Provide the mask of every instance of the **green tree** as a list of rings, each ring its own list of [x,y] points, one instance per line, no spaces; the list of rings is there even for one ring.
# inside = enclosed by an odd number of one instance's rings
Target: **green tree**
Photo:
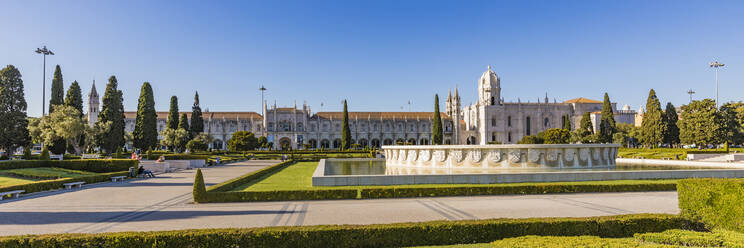
[[[228,148],[231,152],[255,150],[258,144],[258,140],[252,132],[244,131],[238,131],[233,133],[227,144]]]
[[[730,102],[724,104],[720,106],[719,113],[722,120],[722,127],[725,137],[725,141],[731,144],[741,144],[744,139],[744,103],[740,102]]]
[[[188,118],[186,113],[183,113],[180,118],[178,128],[180,128],[186,130],[190,130],[189,124],[188,122]]]
[[[259,136],[257,140],[258,144],[257,143],[258,147],[262,148],[266,148],[268,143],[268,141],[267,137],[263,136]]]
[[[679,144],[680,140],[679,139],[679,129],[677,125],[678,119],[678,115],[674,106],[671,102],[668,102],[666,106],[664,115],[663,119],[665,123],[664,138],[663,142],[670,145],[674,145]]]
[[[74,108],[80,112],[80,116],[82,119],[83,115],[83,103],[82,92],[80,87],[77,81],[74,81],[69,87],[65,97],[65,105],[70,106]]]
[[[166,128],[176,129],[179,128],[179,113],[178,100],[176,96],[171,96],[170,101],[170,107],[167,122]]]
[[[64,93],[63,78],[60,66],[56,65],[51,87],[51,96],[49,102],[49,113],[52,113],[57,105],[64,105]]]
[[[553,128],[554,129],[549,129],[542,132],[537,135],[537,136],[542,138],[544,144],[566,144],[570,143],[570,131],[569,131],[565,129]]]
[[[543,144],[544,142],[544,140],[536,135],[525,135],[527,136],[523,136],[517,143],[518,144]]]
[[[342,128],[342,132],[341,145],[340,150],[348,150],[351,146],[351,134],[348,121],[348,115],[347,102],[345,99],[343,102],[343,115]]]
[[[648,96],[646,106],[646,111],[643,116],[642,125],[642,134],[640,142],[648,147],[655,147],[664,141],[664,134],[666,127],[662,117],[663,116],[659,100],[656,95],[654,90],[651,89]]]
[[[598,139],[599,137],[599,142],[604,143],[609,143],[613,142],[613,136],[616,131],[616,127],[615,123],[613,109],[609,97],[607,93],[605,93],[604,98],[600,121]]]
[[[136,118],[135,128],[132,134],[133,142],[133,147],[139,149],[146,150],[156,146],[158,144],[157,115],[154,105],[155,105],[152,87],[149,82],[144,82],[141,88],[140,96],[138,102],[138,108]]]
[[[26,112],[27,106],[24,95],[24,89],[22,77],[19,71],[11,64],[0,70],[0,146],[3,150],[12,152],[18,147],[30,145],[31,140],[28,129],[28,121]]]
[[[571,119],[569,115],[565,115],[564,117],[563,115],[563,129],[570,131],[571,131],[572,127],[571,126]]]
[[[714,101],[710,99],[694,100],[690,104],[681,106],[682,113],[677,124],[680,130],[679,136],[681,143],[702,145],[713,144],[719,144],[725,142],[725,131],[723,127],[723,119],[716,109]]]
[[[98,117],[98,122],[105,123],[110,121],[110,126],[107,132],[103,133],[98,137],[96,137],[98,144],[106,153],[110,154],[116,151],[119,147],[123,146],[125,141],[124,136],[124,125],[123,100],[123,94],[118,88],[118,82],[115,76],[111,76],[104,92],[101,111]]]
[[[176,152],[180,152],[185,147],[189,140],[188,139],[189,135],[187,130],[183,129],[173,129],[167,128],[161,132],[162,139],[160,140],[160,144],[167,147],[171,150]]]
[[[41,152],[40,154],[40,158],[38,159],[43,160],[50,160],[50,156],[49,151],[46,147],[43,147]]]
[[[38,140],[46,143],[50,143],[59,140],[65,141],[73,147],[75,154],[80,154],[83,148],[84,142],[83,138],[87,131],[88,127],[85,121],[80,115],[79,111],[72,106],[60,105],[55,107],[55,111],[37,121],[32,122],[29,126],[30,133],[34,136],[34,140]]]
[[[193,198],[194,202],[198,203],[207,201],[206,200],[206,196],[207,194],[205,185],[203,175],[200,169],[197,169],[197,171],[195,177],[195,181],[193,185]]]
[[[189,136],[194,137],[204,131],[204,121],[203,121],[201,109],[199,103],[199,96],[197,91],[194,98],[194,103],[192,107],[192,112],[190,125],[191,131]]]
[[[441,116],[439,109],[439,103],[438,94],[435,94],[434,110],[434,114],[432,128],[432,144],[437,145],[441,145],[443,142],[443,132]]]

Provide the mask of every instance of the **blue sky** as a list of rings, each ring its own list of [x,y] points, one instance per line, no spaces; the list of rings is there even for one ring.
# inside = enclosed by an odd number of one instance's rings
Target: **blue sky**
[[[662,101],[680,105],[688,102],[687,90],[691,88],[697,92],[693,98],[714,97],[714,74],[707,64],[716,59],[728,65],[720,73],[720,101],[743,100],[744,66],[744,1],[419,1],[3,1],[1,14],[0,65],[12,64],[22,70],[30,116],[39,116],[41,112],[42,57],[32,51],[45,44],[57,54],[47,58],[47,88],[50,84],[54,65],[61,64],[66,87],[74,80],[80,82],[86,96],[94,78],[101,94],[108,76],[116,75],[125,98],[125,109],[134,111],[142,82],[149,81],[153,84],[157,111],[167,111],[171,94],[179,97],[181,111],[190,111],[194,91],[199,91],[203,108],[215,111],[260,111],[260,84],[267,86],[267,99],[281,106],[301,105],[305,99],[315,112],[320,111],[339,111],[342,99],[348,98],[350,111],[407,111],[410,99],[413,111],[432,111],[433,95],[438,92],[443,98],[457,83],[464,105],[477,100],[477,79],[490,63],[502,81],[502,94],[507,101],[535,101],[546,94],[560,101],[578,97],[600,99],[605,91],[618,105],[630,104],[634,110],[644,103],[649,89],[654,87]]]

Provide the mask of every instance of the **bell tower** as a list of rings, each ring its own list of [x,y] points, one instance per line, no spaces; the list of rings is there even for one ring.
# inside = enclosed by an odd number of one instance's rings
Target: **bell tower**
[[[479,97],[478,103],[481,105],[501,105],[501,95],[500,80],[497,74],[491,70],[491,66],[489,65],[478,81]]]
[[[96,89],[95,84],[95,80],[93,80],[93,84],[92,85],[91,90],[88,96],[89,97],[88,102],[88,115],[87,117],[89,126],[93,126],[97,122],[99,113],[99,105],[100,103],[99,96]]]

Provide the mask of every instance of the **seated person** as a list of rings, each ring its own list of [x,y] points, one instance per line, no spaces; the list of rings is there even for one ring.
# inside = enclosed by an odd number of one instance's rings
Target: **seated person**
[[[159,157],[156,162],[161,162],[165,161],[165,159],[163,155],[159,156]]]
[[[153,173],[152,172],[152,171],[144,169],[143,165],[142,167],[141,165],[138,170],[138,174],[142,174],[144,176],[155,177]]]

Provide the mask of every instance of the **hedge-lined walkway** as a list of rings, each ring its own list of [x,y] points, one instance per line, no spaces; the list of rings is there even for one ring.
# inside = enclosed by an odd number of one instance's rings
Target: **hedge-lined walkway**
[[[195,170],[174,173],[161,174],[159,178],[141,180],[115,184],[111,183],[85,188],[79,191],[51,194],[0,203],[0,235],[82,232],[86,233],[130,231],[169,230],[204,228],[275,226],[289,225],[352,224],[365,224],[444,220],[503,218],[600,216],[639,213],[678,213],[676,192],[601,193],[503,196],[421,198],[362,200],[236,203],[191,204],[192,186]],[[211,185],[273,164],[277,161],[247,161],[232,165],[204,169],[205,183]]]

